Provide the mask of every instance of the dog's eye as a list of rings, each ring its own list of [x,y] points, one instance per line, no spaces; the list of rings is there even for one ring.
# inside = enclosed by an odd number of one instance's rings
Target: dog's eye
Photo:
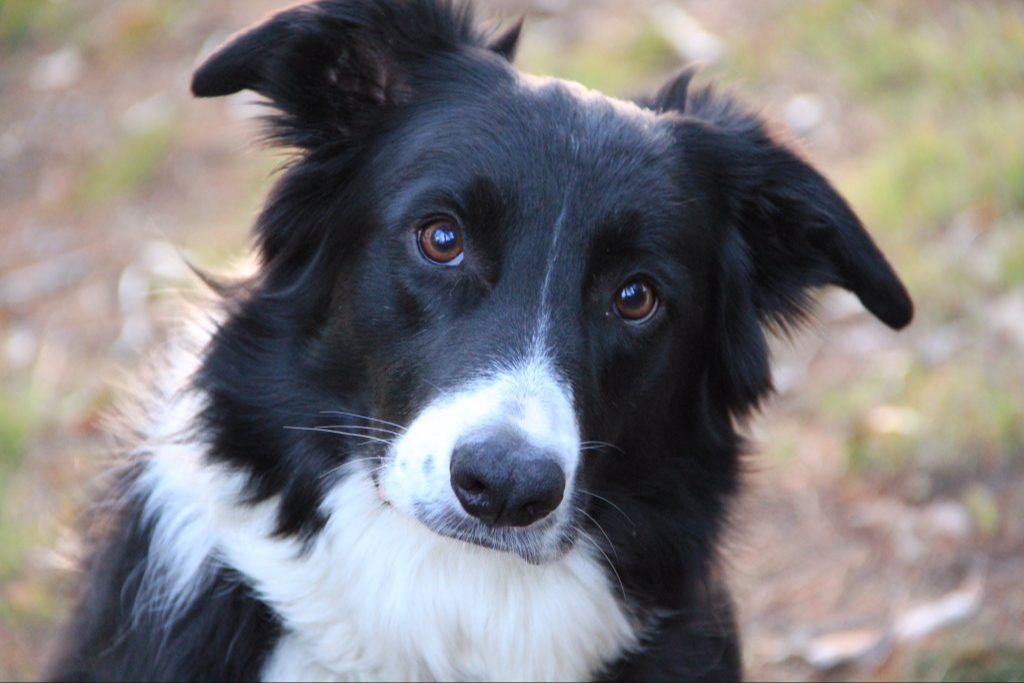
[[[650,318],[657,309],[659,300],[652,286],[643,279],[635,279],[627,282],[620,287],[614,299],[614,307],[619,316],[626,321],[634,323],[644,322]]]
[[[419,248],[424,257],[433,263],[449,266],[459,265],[463,256],[463,246],[461,230],[453,220],[447,219],[440,219],[431,222],[419,230],[418,235]]]

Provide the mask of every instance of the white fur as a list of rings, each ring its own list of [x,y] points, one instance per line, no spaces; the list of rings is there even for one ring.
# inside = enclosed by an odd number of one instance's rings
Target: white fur
[[[213,560],[231,566],[247,577],[263,600],[281,616],[286,632],[264,669],[265,680],[436,680],[440,679],[579,680],[593,676],[601,667],[637,644],[637,628],[618,599],[618,592],[584,538],[556,561],[534,566],[515,556],[439,536],[420,523],[381,502],[366,470],[355,463],[324,500],[327,525],[305,548],[297,541],[272,536],[277,500],[253,506],[239,504],[242,476],[207,462],[203,441],[188,433],[204,398],[176,391],[149,446],[151,457],[138,484],[148,501],[146,511],[157,523],[156,551],[145,577],[159,606],[188,604]],[[557,411],[539,413],[558,422]],[[532,410],[524,410],[520,419],[531,421]]]
[[[541,356],[520,365],[503,369],[456,392],[442,396],[423,409],[404,434],[395,441],[380,477],[382,494],[398,509],[429,524],[431,520],[450,515],[470,520],[453,492],[450,481],[451,454],[459,440],[487,428],[513,429],[536,446],[552,452],[558,458],[566,476],[563,504],[553,513],[554,525],[547,519],[534,524],[544,524],[541,543],[543,557],[553,557],[570,521],[570,508],[580,449],[579,431],[569,390]]]
[[[205,448],[197,438],[197,417],[204,405],[202,397],[189,389],[200,349],[209,337],[209,330],[194,324],[183,329],[178,337],[178,345],[159,369],[159,380],[153,388],[154,394],[147,402],[147,422],[143,427],[144,440],[136,449],[135,457],[156,460],[162,467],[147,466],[140,477],[135,493],[145,497],[142,516],[153,524],[152,541],[136,611],[149,610],[171,618],[187,605],[208,578],[208,563],[214,558],[215,540],[203,522],[206,506],[201,497],[189,492],[189,486],[199,475],[200,460],[195,454]]]

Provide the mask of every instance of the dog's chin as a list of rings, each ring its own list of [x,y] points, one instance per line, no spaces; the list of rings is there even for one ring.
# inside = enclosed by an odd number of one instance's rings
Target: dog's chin
[[[558,561],[573,547],[576,539],[561,529],[561,525],[552,519],[544,520],[528,528],[491,527],[453,511],[433,512],[420,505],[411,513],[388,503],[392,508],[411,517],[439,536],[463,542],[496,552],[514,555],[532,565],[540,565]]]
[[[393,511],[417,522],[438,536],[470,544],[496,552],[514,555],[532,565],[541,565],[557,561],[569,552],[577,541],[576,526],[552,515],[528,527],[490,527],[451,507],[422,503],[398,504],[389,496],[381,479],[379,469],[370,473],[374,488],[381,504]]]
[[[540,565],[556,561],[565,555],[573,545],[573,539],[559,532],[550,524],[548,529],[524,530],[501,528],[492,528],[475,521],[463,519],[452,522],[440,523],[420,519],[430,530],[439,535],[479,546],[492,551],[512,554],[534,565]]]

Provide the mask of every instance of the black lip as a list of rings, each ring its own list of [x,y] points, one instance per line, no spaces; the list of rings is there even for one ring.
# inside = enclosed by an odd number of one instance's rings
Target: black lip
[[[451,513],[441,516],[426,514],[425,510],[417,509],[414,518],[433,532],[441,536],[496,551],[512,554],[534,565],[539,565],[561,556],[572,546],[574,539],[562,534],[552,554],[550,544],[545,541],[545,536],[557,523],[551,518],[539,522],[539,526],[526,529],[501,528],[496,529]]]

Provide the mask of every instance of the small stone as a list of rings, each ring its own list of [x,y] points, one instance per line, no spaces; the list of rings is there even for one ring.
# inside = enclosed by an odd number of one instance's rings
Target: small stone
[[[955,325],[947,325],[941,328],[933,330],[923,337],[918,344],[920,357],[929,365],[936,365],[948,360],[958,351],[962,348],[965,336],[960,328]]]
[[[954,501],[942,501],[931,504],[921,511],[920,520],[924,530],[931,535],[958,541],[967,540],[971,535],[973,528],[971,517],[963,505]]]
[[[189,278],[192,272],[189,267],[185,256],[182,251],[169,242],[160,240],[150,240],[144,244],[137,264],[146,272],[154,276],[170,280],[183,280]]]
[[[230,116],[235,120],[241,121],[256,120],[263,116],[267,115],[269,111],[265,104],[265,100],[259,96],[247,91],[245,91],[229,96],[226,100],[226,104]]]
[[[665,38],[682,58],[688,61],[710,63],[718,61],[724,55],[724,46],[721,40],[702,26],[698,20],[676,3],[662,2],[651,7],[651,14],[654,26]]]
[[[29,86],[38,91],[55,91],[64,90],[75,84],[80,78],[84,70],[84,61],[78,49],[72,46],[68,46],[41,58],[30,71],[29,78]]]
[[[982,584],[980,578],[973,578],[964,587],[941,598],[908,611],[896,621],[893,631],[897,639],[902,642],[919,640],[941,629],[966,620],[976,613],[980,604],[982,592]]]
[[[788,126],[799,136],[805,136],[814,131],[823,121],[825,112],[825,105],[821,98],[816,95],[808,93],[802,93],[789,98],[783,110],[783,117]]]
[[[898,435],[911,436],[920,432],[923,424],[923,419],[917,411],[909,407],[890,405],[882,405],[874,408],[867,414],[867,426],[872,432],[883,435]]]
[[[140,101],[130,106],[121,116],[120,123],[125,130],[131,133],[144,133],[170,124],[174,117],[174,110],[173,105],[168,97],[161,93]]]
[[[998,533],[1000,526],[1000,514],[998,504],[992,492],[985,486],[979,483],[974,483],[963,493],[962,502],[974,525],[983,537],[991,537]]]
[[[863,315],[864,311],[863,305],[853,293],[837,288],[827,291],[821,298],[821,308],[823,317],[830,321],[834,322],[857,317]]]
[[[843,665],[856,663],[862,666],[882,660],[888,652],[891,646],[885,632],[869,629],[858,629],[827,634],[813,639],[806,645],[800,657],[817,669],[823,671],[831,670]]]
[[[16,369],[24,368],[34,361],[38,348],[38,339],[29,327],[21,325],[13,328],[6,341],[6,360],[10,367]]]
[[[1024,348],[1024,288],[1006,295],[994,302],[989,308],[989,318],[993,327],[1014,341],[1019,347]]]

